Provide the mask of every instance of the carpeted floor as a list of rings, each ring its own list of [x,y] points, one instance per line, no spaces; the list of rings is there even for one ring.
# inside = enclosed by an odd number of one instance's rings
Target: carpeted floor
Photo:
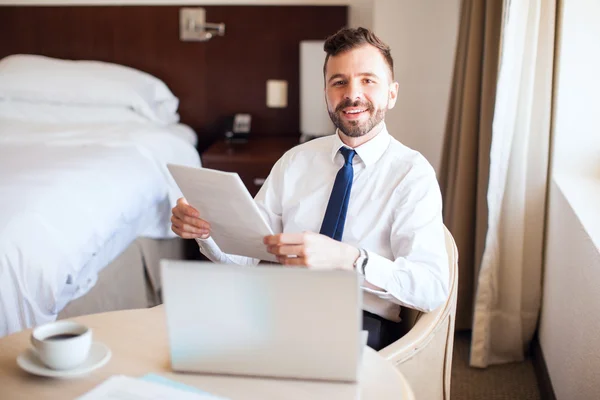
[[[452,372],[451,391],[451,400],[541,400],[532,360],[528,359],[524,362],[492,366],[484,369],[469,368],[468,363],[470,340],[470,332],[458,332],[455,337]]]

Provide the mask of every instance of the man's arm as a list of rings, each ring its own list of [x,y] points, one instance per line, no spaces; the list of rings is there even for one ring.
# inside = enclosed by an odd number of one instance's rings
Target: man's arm
[[[257,265],[261,260],[238,255],[233,255],[223,252],[212,238],[210,237],[206,239],[196,238],[196,241],[202,254],[203,254],[210,260],[216,263],[225,264],[252,265]]]
[[[425,161],[410,172],[395,191],[394,218],[390,235],[390,242],[394,258],[390,260],[366,249],[369,259],[365,269],[365,280],[363,286],[376,292],[379,297],[401,305],[427,312],[437,308],[448,297],[449,274],[442,216],[442,202],[438,184],[433,169]],[[358,249],[350,245],[313,232],[291,233],[267,236],[264,241],[269,252],[276,255],[281,264],[292,266],[307,266],[311,268],[333,268],[352,269],[359,254]]]
[[[396,202],[394,220],[392,224],[390,237],[394,260],[390,260],[368,250],[369,260],[365,270],[365,280],[374,287],[382,290],[380,297],[404,306],[427,312],[434,310],[447,299],[449,288],[449,271],[444,229],[442,217],[442,199],[434,171],[427,163],[413,169],[400,184],[395,193]]]
[[[354,263],[359,255],[359,250],[353,246],[346,243],[340,242],[322,234],[311,232],[305,232],[303,233],[285,233],[268,236],[264,238],[264,242],[267,246],[267,251],[277,256],[278,260],[282,265],[293,266],[306,266],[318,269],[330,269],[335,268],[351,270],[354,269]]]

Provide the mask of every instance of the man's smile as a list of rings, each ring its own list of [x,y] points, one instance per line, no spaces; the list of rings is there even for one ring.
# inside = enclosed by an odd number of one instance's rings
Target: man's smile
[[[369,109],[365,107],[360,108],[358,107],[349,107],[342,110],[341,111],[342,114],[346,120],[355,120],[359,119],[363,115],[368,115],[368,113]]]

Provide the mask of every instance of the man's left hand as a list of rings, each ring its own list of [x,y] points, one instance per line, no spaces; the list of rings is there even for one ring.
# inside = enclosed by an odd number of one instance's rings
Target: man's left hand
[[[352,269],[355,261],[359,255],[359,250],[351,245],[337,241],[327,236],[311,232],[306,232],[302,233],[283,233],[264,237],[264,242],[267,246],[267,251],[272,254],[276,255],[279,262],[284,265],[293,266],[305,266],[313,268],[330,269]]]

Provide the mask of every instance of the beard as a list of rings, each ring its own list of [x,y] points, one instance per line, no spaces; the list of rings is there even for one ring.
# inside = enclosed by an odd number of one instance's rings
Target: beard
[[[369,132],[376,126],[384,120],[385,116],[385,109],[375,109],[372,103],[367,101],[365,102],[357,101],[353,102],[347,99],[338,104],[334,112],[328,110],[330,118],[335,126],[344,134],[349,137],[360,137],[365,135]],[[357,121],[344,121],[341,116],[345,107],[360,107],[365,109],[370,114],[368,120],[363,122]]]

